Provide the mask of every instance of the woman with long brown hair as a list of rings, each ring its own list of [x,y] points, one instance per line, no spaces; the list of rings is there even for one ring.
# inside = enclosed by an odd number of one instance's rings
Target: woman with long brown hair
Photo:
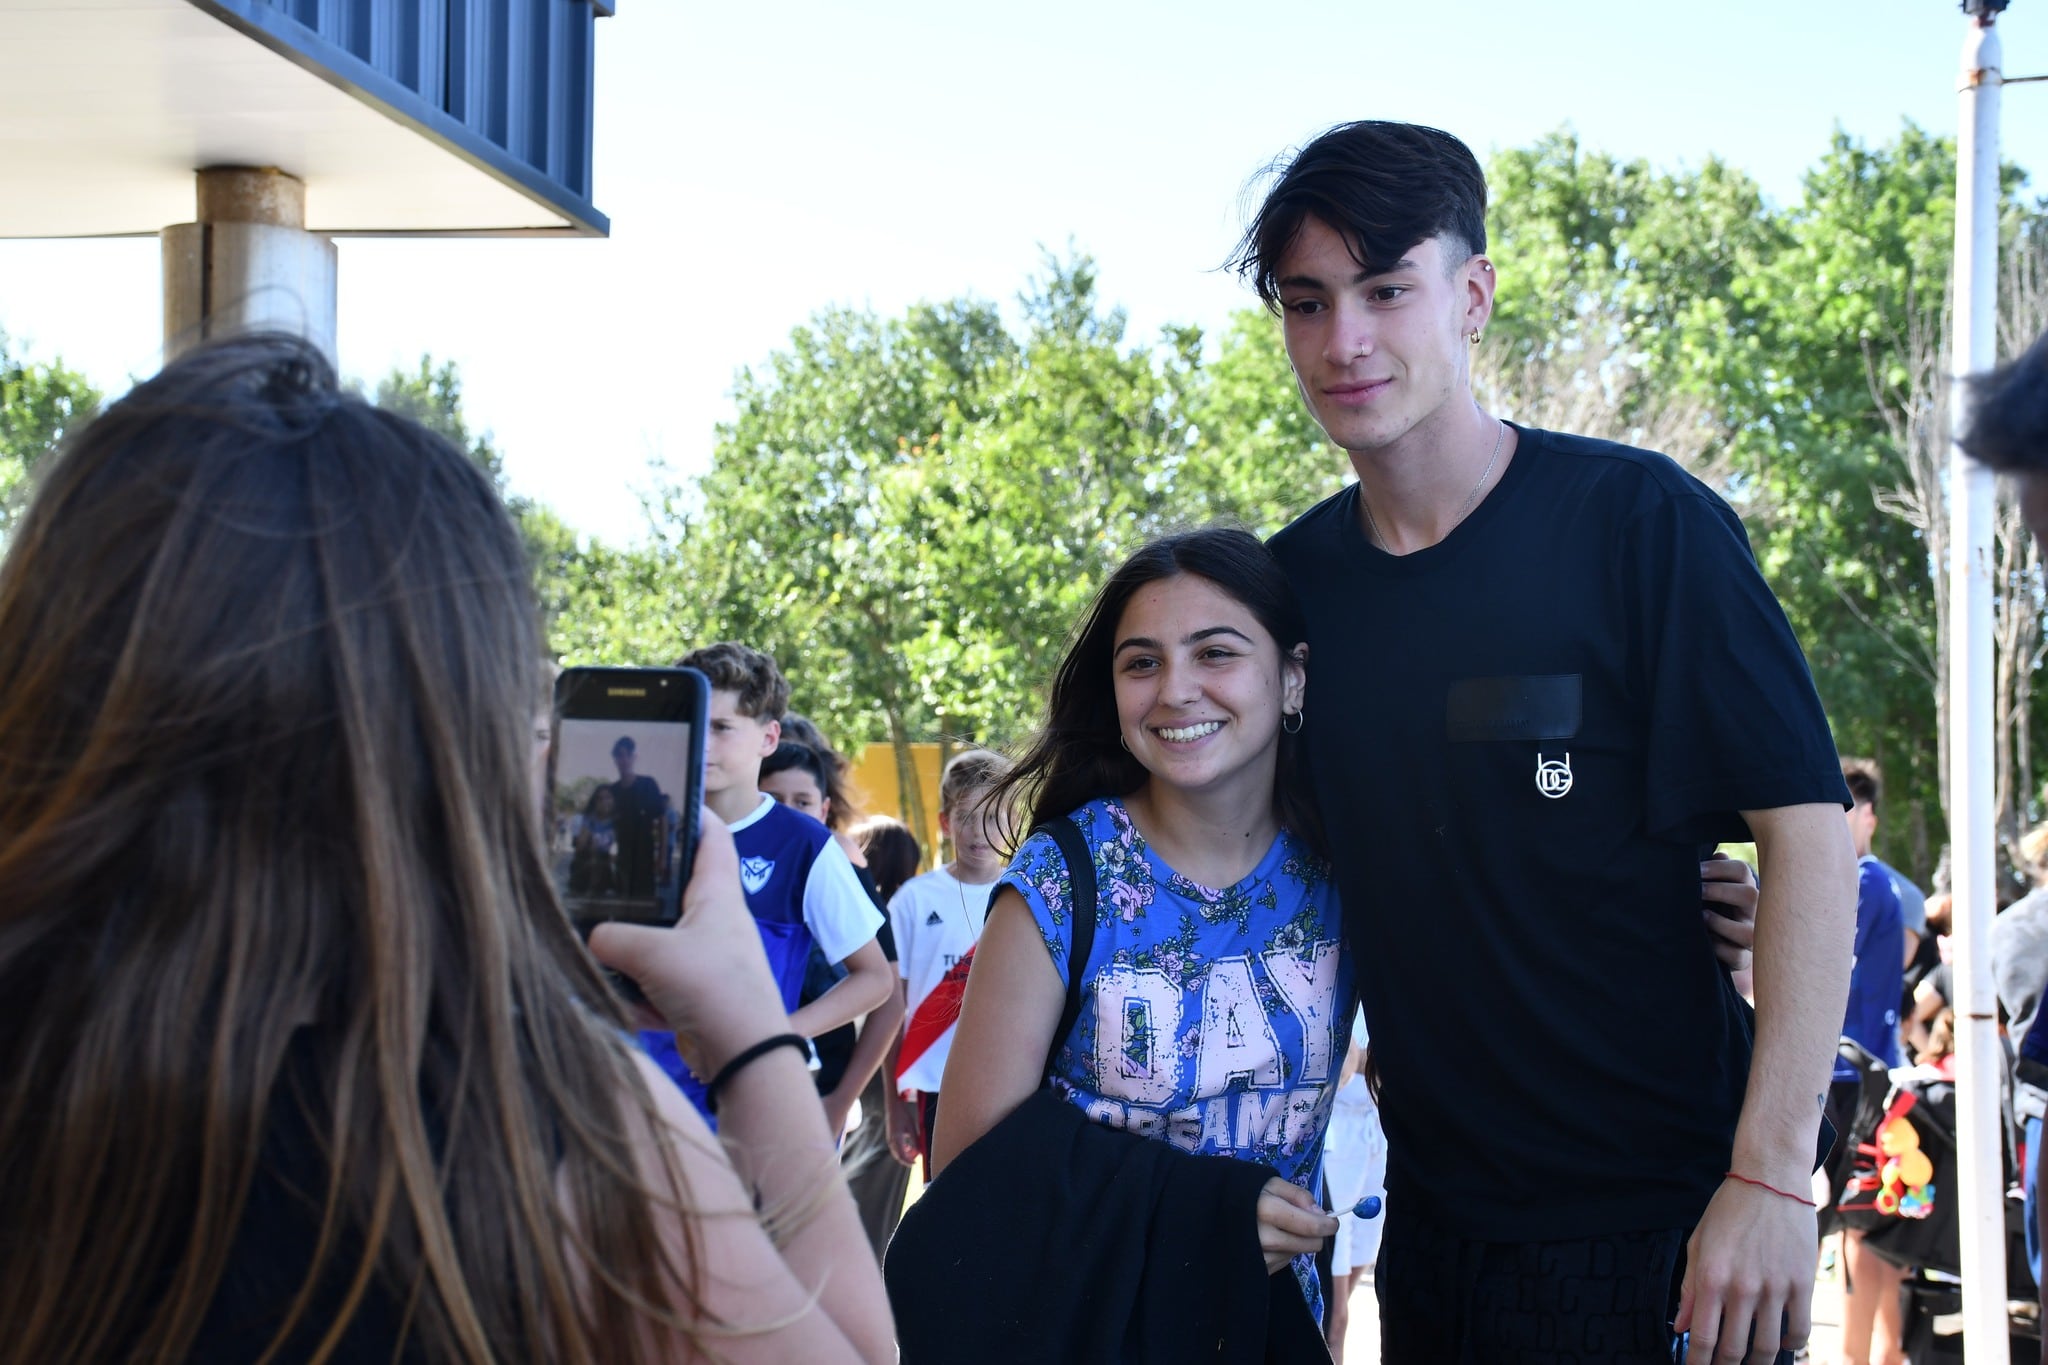
[[[532,717],[542,646],[519,537],[483,474],[438,437],[338,390],[325,361],[299,342],[258,336],[195,351],[109,409],[53,464],[0,569],[0,1267],[0,1362],[340,1361],[613,1362],[891,1358],[883,1299],[799,1053],[751,1046],[787,1029],[740,892],[729,835],[710,819],[681,925],[671,931],[602,926],[592,948],[638,981],[707,1076],[741,1060],[721,1096],[726,1151],[630,1042],[629,1023],[565,918],[547,873],[533,788]]]

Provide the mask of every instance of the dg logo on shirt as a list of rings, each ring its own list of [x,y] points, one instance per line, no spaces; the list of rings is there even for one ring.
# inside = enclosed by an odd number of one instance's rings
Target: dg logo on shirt
[[[1539,750],[1535,782],[1538,790],[1545,798],[1558,799],[1569,793],[1573,784],[1573,776],[1570,764],[1570,756],[1567,751],[1562,760],[1545,759]]]

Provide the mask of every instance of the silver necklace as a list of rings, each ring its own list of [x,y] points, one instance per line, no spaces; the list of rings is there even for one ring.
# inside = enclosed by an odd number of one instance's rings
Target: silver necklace
[[[1468,516],[1475,506],[1481,491],[1495,469],[1505,436],[1505,422],[1497,418],[1497,438],[1489,462],[1446,534],[1455,529]],[[1360,493],[1360,503],[1366,515],[1374,540],[1378,547],[1389,554],[1393,553],[1377,525],[1368,500],[1361,486]]]
[[[947,869],[955,883],[956,894],[962,913],[963,922],[977,939],[981,929],[975,924],[964,895],[964,880],[957,874],[957,861],[953,868]]]

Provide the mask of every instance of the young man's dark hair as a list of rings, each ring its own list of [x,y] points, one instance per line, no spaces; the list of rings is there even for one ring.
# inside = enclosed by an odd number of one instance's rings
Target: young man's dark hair
[[[1877,803],[1881,789],[1881,780],[1874,766],[1860,761],[1849,760],[1842,763],[1842,772],[1844,780],[1856,805],[1874,807]]]
[[[1482,168],[1463,142],[1446,132],[1420,125],[1370,120],[1339,125],[1322,134],[1288,160],[1267,168],[1279,175],[1228,262],[1272,309],[1279,307],[1278,263],[1308,216],[1316,217],[1343,236],[1361,267],[1373,274],[1390,272],[1413,245],[1433,237],[1446,238],[1445,260],[1456,264],[1485,251],[1487,190]]]
[[[770,655],[735,642],[720,642],[691,651],[678,662],[680,666],[693,668],[705,674],[713,691],[729,691],[736,695],[736,708],[741,714],[757,719],[779,721],[788,708],[790,693],[789,685]]]
[[[1976,404],[1961,444],[1969,455],[1999,472],[2048,472],[2048,334],[2044,334],[2023,354],[2000,367],[1970,381]]]

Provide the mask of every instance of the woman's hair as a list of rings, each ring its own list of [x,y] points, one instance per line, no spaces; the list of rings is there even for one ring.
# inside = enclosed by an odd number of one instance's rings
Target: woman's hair
[[[595,816],[600,797],[609,802],[615,801],[610,787],[602,784],[593,789],[585,804],[584,815]]]
[[[941,812],[952,812],[961,809],[963,803],[997,790],[1014,769],[1015,763],[1005,755],[986,749],[970,749],[955,755],[947,762],[941,774],[939,792]]]
[[[2018,850],[2022,863],[2022,872],[2037,886],[2048,885],[2048,823],[2042,823],[2029,828],[2018,840]]]
[[[908,826],[887,816],[874,816],[865,821],[851,833],[863,852],[879,898],[886,905],[900,887],[916,875],[922,858],[922,851],[917,839]]]
[[[819,756],[825,763],[827,778],[823,785],[829,804],[827,826],[836,831],[849,828],[861,817],[862,810],[848,779],[853,765],[830,744],[811,720],[791,711],[782,717],[782,733],[784,737],[801,744]]]
[[[684,1198],[672,1153],[658,1190],[636,1176],[634,1133],[660,1121],[630,1057],[627,1024],[555,899],[532,797],[532,714],[541,641],[520,538],[484,474],[442,438],[339,390],[324,358],[297,340],[257,335],[194,350],[104,412],[54,461],[0,568],[0,1048],[8,1078],[0,1102],[0,1318],[4,1361],[183,1360],[221,1284],[271,1125],[292,1113],[314,1137],[310,1269],[265,1358],[328,1359],[347,1320],[383,1298],[424,1357],[438,1361],[643,1361],[649,1316],[687,1328],[699,1268],[687,1220],[681,1266],[663,1248],[656,1217]]]
[[[829,766],[824,759],[808,746],[793,740],[784,740],[762,761],[759,776],[764,778],[790,770],[800,770],[811,776],[816,783],[822,796],[829,798],[830,791]]]
[[[1046,721],[1015,768],[998,786],[994,800],[1019,803],[1031,813],[1027,829],[1068,814],[1094,799],[1131,794],[1145,782],[1148,772],[1123,746],[1113,679],[1114,636],[1127,604],[1145,584],[1186,574],[1201,577],[1249,609],[1283,654],[1307,640],[1304,617],[1283,571],[1262,542],[1241,528],[1220,525],[1156,538],[1132,554],[1107,580],[1068,643],[1049,692]],[[1317,852],[1324,852],[1323,828],[1310,792],[1303,757],[1303,735],[1280,733],[1274,804],[1276,818]]]

